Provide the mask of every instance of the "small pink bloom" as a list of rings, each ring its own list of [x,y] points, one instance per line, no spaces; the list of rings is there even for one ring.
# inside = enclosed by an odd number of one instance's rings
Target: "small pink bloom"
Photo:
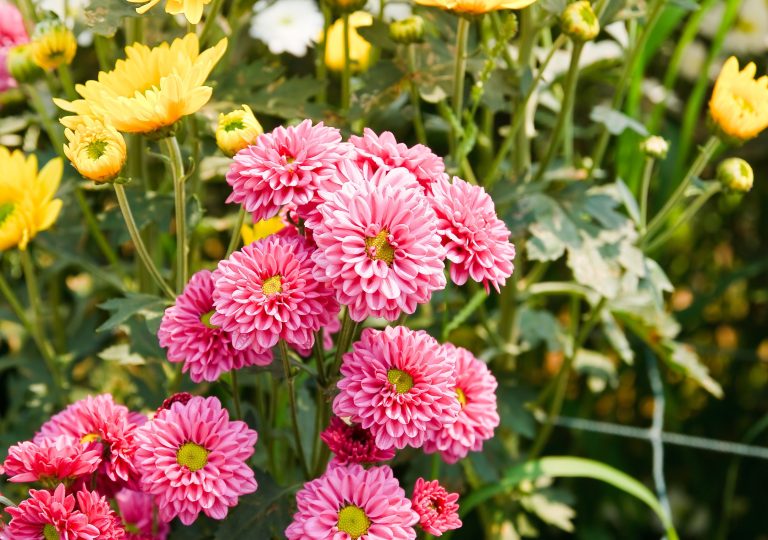
[[[434,536],[440,536],[446,531],[460,528],[462,523],[458,515],[459,506],[457,502],[459,497],[459,493],[450,493],[435,480],[427,482],[422,477],[416,481],[412,497],[413,508],[419,515],[419,523],[426,532]]]
[[[256,352],[252,349],[239,350],[233,347],[231,334],[211,323],[211,318],[214,313],[213,299],[214,285],[211,272],[202,270],[193,275],[183,292],[176,300],[176,304],[165,311],[158,333],[159,342],[161,346],[168,349],[167,356],[170,362],[184,362],[183,372],[189,371],[192,382],[216,381],[223,372],[254,365],[261,366],[270,364],[272,360],[271,351]]]
[[[8,50],[16,45],[26,43],[29,41],[22,16],[18,9],[14,5],[0,0],[0,92],[16,87],[16,82],[9,74],[7,68],[7,58]]]
[[[91,492],[83,489],[76,494],[79,510],[87,516],[89,523],[97,528],[99,532],[98,538],[101,540],[119,540],[125,538],[125,530],[120,520],[112,510],[105,497],[96,492]]]
[[[183,524],[188,525],[195,521],[201,511],[213,519],[225,519],[229,509],[237,504],[239,496],[254,492],[258,487],[247,461],[254,452],[258,434],[241,421],[230,421],[228,413],[217,398],[194,397],[187,403],[176,402],[137,431],[138,448],[136,454],[137,466],[141,475],[142,490],[154,496],[159,508],[159,519],[169,522],[178,515]]]
[[[348,425],[338,417],[333,416],[328,427],[319,435],[334,455],[333,461],[337,464],[344,465],[352,463],[369,464],[392,459],[395,455],[395,449],[382,450],[376,446],[373,436],[369,431],[356,424]]]
[[[344,355],[341,370],[342,378],[337,384],[340,391],[333,402],[333,412],[340,417],[349,417],[373,435],[376,446],[382,449],[413,447],[421,447],[429,432],[440,430],[445,425],[455,422],[460,407],[454,391],[455,381],[455,357],[447,355],[434,338],[422,331],[416,332],[404,327],[388,327],[383,331],[364,329],[360,340],[353,345],[353,351]]]
[[[288,540],[412,540],[417,537],[413,527],[418,518],[392,470],[386,466],[364,469],[357,464],[329,468],[323,476],[305,484],[296,496],[298,509],[285,533]]]
[[[11,482],[33,482],[40,481],[47,485],[52,482],[56,484],[63,482],[68,484],[81,477],[89,475],[97,469],[101,461],[102,450],[100,445],[87,445],[81,444],[79,439],[65,434],[51,439],[44,439],[38,443],[27,441],[12,446],[4,463],[5,472]]]
[[[115,498],[124,524],[127,532],[126,540],[165,540],[170,532],[170,525],[158,519],[158,510],[152,495],[139,491],[125,489],[117,493]]]
[[[447,343],[441,346],[450,357],[455,358],[456,374],[455,396],[461,405],[457,420],[453,424],[445,425],[440,429],[429,433],[424,445],[424,451],[428,453],[439,451],[446,462],[453,463],[465,457],[469,451],[481,451],[484,441],[493,437],[494,430],[499,424],[496,395],[497,381],[486,365],[471,354],[468,350]]]
[[[447,250],[447,257],[451,262],[450,271],[451,279],[458,285],[464,285],[469,278],[484,285],[487,292],[491,283],[498,292],[514,269],[515,247],[509,240],[510,232],[504,222],[497,217],[493,201],[482,187],[472,185],[458,178],[454,178],[452,185],[446,181],[435,183],[434,188],[433,205],[438,218],[438,231]]]
[[[214,275],[215,287],[213,295],[216,312],[211,319],[212,323],[231,333],[234,347],[238,349],[251,349],[265,351],[276,345],[280,339],[301,350],[309,350],[314,342],[313,332],[330,324],[337,315],[339,309],[330,288],[313,277],[314,264],[311,259],[311,248],[306,240],[298,236],[277,235],[255,242],[233,253],[228,259],[221,261]]]

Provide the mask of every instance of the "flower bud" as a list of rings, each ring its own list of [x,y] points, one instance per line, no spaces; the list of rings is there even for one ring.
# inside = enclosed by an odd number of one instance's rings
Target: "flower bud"
[[[64,148],[65,155],[82,176],[99,183],[110,182],[118,176],[126,160],[126,144],[121,134],[113,127],[90,117],[81,116],[73,126],[65,130],[65,135],[68,141]]]
[[[9,51],[6,59],[8,72],[19,84],[32,83],[41,78],[45,74],[42,70],[33,60],[31,55],[32,49],[31,44],[23,44],[12,47]]]
[[[669,144],[663,137],[653,135],[648,137],[642,141],[640,147],[642,152],[647,156],[656,159],[665,159],[669,149]]]
[[[247,105],[243,105],[241,110],[240,108],[226,114],[220,114],[216,131],[216,141],[219,148],[223,153],[230,157],[234,156],[241,150],[255,143],[256,139],[263,133],[263,128],[255,117],[252,111]]]
[[[412,16],[407,18],[390,23],[389,30],[389,34],[392,40],[398,43],[404,44],[419,43],[423,42],[424,32],[424,21],[422,17],[418,16]]]
[[[366,4],[366,0],[325,0],[328,6],[340,13],[351,13],[360,10],[364,8]]]
[[[753,170],[748,162],[740,158],[728,158],[720,163],[717,169],[717,178],[725,188],[732,191],[747,192],[752,188],[754,177]]]
[[[69,65],[74,58],[77,48],[77,41],[71,30],[62,22],[56,19],[50,19],[39,22],[33,31],[32,42],[32,58],[37,65],[46,70],[52,70],[64,65]]]
[[[591,4],[588,0],[580,0],[567,5],[561,16],[560,24],[562,31],[576,41],[589,41],[595,39],[598,35],[600,31],[600,24]]]
[[[506,15],[502,23],[501,35],[505,39],[503,40],[508,41],[514,38],[518,34],[519,25],[517,16],[514,12],[510,11]]]

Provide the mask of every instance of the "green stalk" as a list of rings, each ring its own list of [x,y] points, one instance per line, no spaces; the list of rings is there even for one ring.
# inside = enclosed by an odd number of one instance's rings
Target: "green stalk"
[[[57,70],[62,87],[68,99],[72,101],[76,100],[80,97],[75,90],[75,86],[73,80],[69,66],[63,63]]]
[[[424,125],[420,101],[420,96],[416,79],[417,75],[416,64],[416,44],[410,44],[406,46],[407,50],[409,76],[409,86],[411,103],[413,110],[413,122],[414,128],[418,142],[425,145],[427,144],[427,137]]]
[[[45,103],[37,89],[33,84],[26,84],[24,87],[28,95],[32,107],[36,112],[57,154],[63,157],[63,152],[64,140],[63,133],[52,119],[45,106]]]
[[[640,221],[639,228],[641,234],[645,234],[647,223],[648,202],[650,183],[652,176],[655,160],[650,156],[646,158],[644,166],[641,188],[640,205]]]
[[[241,206],[236,220],[235,225],[226,253],[226,257],[228,257],[236,250],[240,243],[241,237],[241,230],[244,224],[246,213],[245,208]]]
[[[163,139],[163,145],[170,164],[170,169],[174,186],[175,222],[177,243],[176,258],[176,289],[178,293],[182,292],[188,278],[188,236],[186,214],[186,190],[182,154],[177,140],[174,136]]]
[[[338,338],[335,357],[332,371],[327,375],[332,376],[338,371],[341,364],[343,355],[348,348],[354,333],[355,324],[352,320],[349,313],[349,309],[347,308],[344,313],[341,329],[338,335]]]
[[[136,250],[144,266],[161,291],[166,294],[169,298],[174,299],[176,295],[165,281],[150,256],[142,239],[134,218],[126,195],[124,186],[115,182],[114,187],[120,209],[132,240]]]
[[[94,45],[99,65],[100,71],[108,71],[112,68],[112,63],[109,50],[110,42],[107,38],[98,34],[94,34]]]
[[[456,47],[453,80],[452,103],[453,112],[455,119],[451,124],[453,128],[452,136],[453,146],[453,151],[457,152],[462,135],[461,131],[464,88],[466,75],[467,59],[467,47],[470,27],[471,25],[470,21],[467,17],[459,16],[457,24]],[[458,162],[456,166],[461,166]],[[457,154],[453,157],[459,157]]]
[[[519,73],[520,79],[525,68],[531,67],[533,55],[533,50],[539,30],[535,20],[536,3],[520,11],[520,29],[521,27],[518,62],[520,69]],[[524,129],[518,128],[515,133],[516,141],[516,150],[514,157],[513,169],[517,176],[531,167],[531,142]],[[510,114],[514,117],[516,113],[525,117],[527,108],[521,107],[513,100]]]
[[[314,353],[317,365],[318,381],[324,390],[327,384],[327,379],[325,371],[325,352],[323,344],[324,340],[324,329],[322,328],[315,332],[314,333]]]
[[[210,11],[206,17],[204,25],[200,35],[199,41],[201,45],[201,47],[206,45],[213,29],[215,25],[215,21],[222,6],[224,0],[213,0]]]
[[[321,2],[321,7],[323,15],[323,23],[322,40],[316,48],[316,57],[315,61],[316,67],[316,76],[320,89],[318,96],[318,102],[324,105],[327,104],[327,90],[327,67],[325,61],[328,33],[331,22],[331,16],[330,9],[325,2]]]
[[[342,17],[343,23],[343,39],[344,59],[341,84],[341,109],[345,114],[349,113],[351,96],[351,72],[350,49],[350,32],[349,13],[345,12]]]
[[[681,225],[688,223],[708,200],[715,194],[721,191],[721,185],[716,183],[704,191],[687,207],[683,213],[674,224],[663,231],[650,241],[643,251],[650,253],[662,245],[671,238]]]
[[[238,380],[237,373],[237,369],[233,369],[231,372],[231,387],[236,418],[238,420],[242,420],[243,418],[241,410],[241,405],[240,400]]]
[[[292,372],[289,361],[287,346],[285,341],[281,339],[278,344],[283,368],[288,388],[288,395],[289,399],[293,434],[300,463],[305,479],[310,480],[311,474],[306,459],[298,423],[298,408],[295,391],[295,376]]]

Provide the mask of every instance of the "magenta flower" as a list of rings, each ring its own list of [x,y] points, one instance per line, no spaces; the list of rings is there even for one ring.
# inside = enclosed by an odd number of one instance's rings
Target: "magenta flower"
[[[349,179],[337,192],[325,194],[326,201],[317,208],[320,218],[313,226],[313,238],[319,248],[311,255],[317,266],[314,273],[317,279],[332,284],[339,302],[347,306],[352,319],[360,321],[371,315],[393,321],[403,312],[413,314],[418,304],[429,302],[432,292],[445,287],[444,262],[445,253],[436,228],[437,220],[428,200],[418,188],[414,176],[402,168],[378,172],[369,178],[364,178],[365,173],[350,164],[344,169]]]
[[[160,345],[168,349],[167,355],[170,362],[184,362],[183,372],[190,371],[190,378],[197,383],[204,381],[216,381],[223,372],[254,365],[261,366],[270,364],[272,360],[271,351],[258,352],[252,349],[238,350],[233,347],[231,334],[212,324],[210,320],[214,313],[213,302],[214,283],[211,272],[202,270],[193,275],[183,292],[176,300],[176,304],[165,311],[158,333]]]
[[[29,41],[22,16],[18,9],[12,4],[0,0],[0,92],[16,87],[16,82],[9,74],[7,68],[7,56],[9,49],[16,45],[22,44]]]
[[[188,525],[195,521],[201,511],[215,519],[225,519],[229,508],[236,505],[239,496],[254,492],[258,488],[253,472],[247,464],[257,440],[257,433],[241,421],[230,421],[228,413],[217,398],[192,397],[186,404],[176,402],[137,431],[138,448],[136,454],[137,467],[141,475],[142,490],[154,496],[159,508],[159,519],[169,522],[177,515],[183,524]]]
[[[309,119],[294,127],[277,127],[273,132],[259,136],[254,144],[240,151],[235,157],[226,178],[233,190],[227,201],[242,204],[247,211],[253,213],[255,221],[276,216],[282,207],[288,205],[299,207],[311,204],[316,191],[328,183],[335,184],[338,173],[338,164],[349,153],[349,147],[341,142],[339,129],[324,126],[322,122],[314,126]]]
[[[424,445],[425,452],[432,453],[439,451],[444,461],[452,464],[465,457],[469,451],[480,451],[484,441],[493,437],[494,430],[499,424],[496,395],[497,381],[486,365],[465,349],[447,343],[442,346],[448,355],[455,358],[456,376],[455,395],[462,407],[455,422],[429,433]]]
[[[117,493],[115,497],[119,511],[127,532],[126,540],[165,540],[170,532],[170,527],[168,523],[157,519],[157,509],[152,495],[139,491],[125,489]]]
[[[281,338],[298,349],[306,350],[311,348],[314,342],[313,332],[329,324],[337,315],[339,309],[330,288],[313,277],[314,264],[311,259],[311,248],[305,239],[298,236],[279,235],[270,237],[246,246],[221,262],[213,276],[215,287],[213,296],[216,312],[211,319],[212,323],[231,333],[235,349],[253,349],[264,351],[276,345]]]
[[[459,493],[450,493],[435,480],[429,482],[420,477],[416,482],[411,500],[414,509],[419,516],[419,524],[426,532],[434,536],[440,536],[446,531],[460,528],[462,523],[458,515],[459,506],[458,502]]]
[[[416,179],[427,195],[431,195],[433,184],[445,178],[445,165],[443,159],[431,152],[429,148],[421,144],[408,148],[405,144],[397,142],[393,134],[388,131],[378,135],[369,128],[364,128],[364,136],[351,136],[348,141],[354,146],[355,152],[354,159],[361,168],[368,166],[372,172],[382,169],[386,171],[401,167],[407,169]]]
[[[404,327],[388,327],[382,331],[364,329],[360,341],[353,344],[353,351],[344,355],[341,370],[342,378],[337,384],[340,391],[333,402],[333,412],[340,417],[349,417],[373,435],[376,446],[385,450],[395,447],[401,449],[408,445],[418,448],[422,446],[427,434],[455,421],[460,407],[455,392],[455,358],[448,355],[435,339],[422,331],[416,332]]]
[[[288,540],[410,540],[417,538],[413,527],[418,518],[398,481],[388,466],[364,469],[358,464],[329,468],[323,476],[305,484],[296,496],[298,509],[292,522],[285,531]]]
[[[101,461],[102,448],[97,445],[83,445],[78,439],[68,435],[61,435],[50,439],[44,439],[38,443],[30,441],[22,442],[9,448],[7,457],[3,465],[6,474],[11,482],[41,482],[47,485],[53,483],[53,485],[63,482],[69,485],[78,478],[89,475],[96,471]]]
[[[497,217],[493,201],[482,187],[472,185],[458,178],[454,178],[453,183],[439,182],[434,185],[434,208],[438,218],[438,231],[447,250],[447,257],[451,262],[450,271],[451,279],[458,285],[463,285],[469,278],[484,285],[487,292],[491,283],[498,292],[514,269],[515,246],[509,242],[510,232],[504,222]]]
[[[79,510],[87,516],[89,523],[97,528],[99,532],[98,536],[99,540],[119,540],[124,538],[126,533],[121,521],[112,510],[105,497],[98,493],[85,490],[81,490],[76,494]]]
[[[395,448],[384,450],[377,447],[370,431],[363,428],[357,424],[348,425],[338,417],[333,416],[328,427],[321,433],[320,437],[334,454],[333,463],[340,465],[345,465],[353,463],[364,464],[369,464],[392,459],[395,455]]]

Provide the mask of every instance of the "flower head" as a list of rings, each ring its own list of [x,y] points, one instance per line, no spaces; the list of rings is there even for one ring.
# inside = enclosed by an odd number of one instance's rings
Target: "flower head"
[[[762,76],[755,79],[756,67],[754,63],[750,63],[740,71],[738,61],[735,57],[730,57],[724,65],[716,81],[709,105],[710,116],[719,131],[728,141],[743,142],[755,137],[768,126],[768,76]]]
[[[285,533],[288,540],[366,540],[381,539],[412,540],[417,537],[413,526],[419,519],[389,466],[373,467],[366,470],[357,464],[329,468],[323,476],[305,484],[296,496],[298,509]]]
[[[416,4],[435,7],[454,12],[458,14],[482,14],[503,9],[521,9],[533,4],[536,0],[415,0]]]
[[[371,61],[371,44],[358,33],[357,28],[372,26],[374,17],[366,11],[357,11],[349,15],[349,53],[350,67],[353,72],[361,72],[367,70]],[[342,19],[337,19],[330,27],[328,31],[325,58],[326,65],[329,69],[339,72],[343,70],[345,61],[344,42],[344,24]]]
[[[119,540],[125,538],[125,530],[120,519],[112,510],[106,498],[96,491],[92,492],[85,490],[81,490],[76,495],[79,510],[88,518],[88,522],[99,530],[98,540]]]
[[[165,7],[166,13],[176,15],[183,14],[189,23],[196,24],[201,20],[205,5],[209,4],[211,0],[167,0]],[[144,14],[161,1],[159,0],[128,0],[128,2],[145,4],[135,9],[137,13]]]
[[[384,450],[377,447],[370,431],[363,428],[357,424],[348,424],[335,415],[331,420],[329,426],[319,435],[334,455],[333,461],[337,464],[344,465],[354,463],[369,464],[392,459],[395,455],[395,448]]]
[[[71,30],[62,22],[57,19],[50,19],[39,22],[36,26],[32,36],[32,58],[37,65],[46,70],[52,70],[64,65],[69,65],[73,60],[77,50],[77,41]]]
[[[479,283],[483,283],[487,292],[491,283],[498,292],[514,269],[515,246],[508,241],[510,233],[504,222],[497,217],[493,201],[482,187],[473,185],[455,177],[453,183],[441,182],[434,186],[434,208],[438,218],[438,230],[447,251],[447,258],[451,261],[450,272],[451,278],[457,285],[463,285],[470,278]]]
[[[447,355],[434,338],[423,332],[416,332],[404,327],[388,327],[382,331],[364,329],[360,341],[353,344],[353,351],[344,355],[341,370],[342,378],[337,384],[340,391],[333,403],[333,413],[341,417],[350,417],[351,421],[359,424],[373,435],[377,447],[381,449],[412,447],[421,447],[429,432],[439,430],[455,421],[460,407],[454,391],[455,377],[455,357]]]
[[[229,508],[237,505],[238,497],[255,491],[257,487],[253,472],[247,464],[257,440],[257,433],[240,421],[230,421],[228,413],[217,398],[192,397],[186,404],[178,402],[137,430],[138,448],[136,454],[137,466],[141,474],[142,490],[156,497],[161,521],[169,521],[178,516],[186,526],[194,522],[201,511],[215,519],[225,519]]]
[[[453,463],[466,456],[469,451],[480,451],[484,441],[491,438],[500,421],[497,409],[496,395],[497,381],[484,363],[477,359],[465,349],[446,343],[441,347],[449,356],[455,358],[456,380],[454,394],[461,407],[456,422],[443,425],[441,429],[429,433],[423,449],[428,453],[439,451],[446,462]]]
[[[315,0],[281,0],[277,2],[270,2],[263,0],[254,4],[254,14],[251,20],[250,36],[265,43],[273,54],[289,53],[294,56],[301,57],[305,56],[308,50],[318,39],[322,34],[324,18]]]
[[[22,44],[29,42],[22,15],[14,5],[0,0],[0,92],[16,86],[13,75],[7,64],[6,59],[12,47]]]
[[[285,127],[280,126],[270,133],[258,137],[254,144],[245,148],[236,155],[226,178],[233,190],[227,201],[242,204],[247,211],[253,213],[254,219],[266,219],[276,215],[284,205],[300,206],[310,204],[317,190],[337,177],[339,164],[346,157],[347,147],[341,144],[341,136],[338,129],[325,126],[321,123],[314,125],[309,119],[296,126]]]
[[[426,532],[434,536],[440,536],[446,531],[460,528],[462,523],[458,516],[458,493],[450,493],[435,480],[429,482],[420,477],[416,482],[411,500],[414,509],[419,515],[419,524]]]
[[[116,494],[115,498],[126,532],[126,540],[165,540],[170,532],[169,523],[157,519],[157,508],[152,495],[139,491],[124,489]]]
[[[640,150],[647,156],[656,159],[665,159],[669,150],[669,142],[662,137],[654,135],[652,135],[643,140],[640,145]]]
[[[84,98],[70,102],[58,99],[54,100],[61,109],[80,115],[95,117],[123,132],[148,134],[171,126],[184,116],[194,113],[207,103],[212,93],[212,88],[204,85],[206,79],[225,51],[228,42],[224,38],[213,47],[200,53],[197,34],[191,33],[182,38],[174,40],[172,44],[164,43],[151,49],[139,42],[125,48],[127,59],[118,61],[112,71],[100,73],[98,78],[77,86],[76,91]],[[78,119],[68,116],[61,120],[66,127],[74,127]]]
[[[71,128],[65,129],[65,135],[68,141],[64,146],[64,153],[81,175],[96,182],[104,182],[113,180],[120,172],[125,162],[127,149],[123,136],[113,127],[99,120],[88,117],[83,117]]]
[[[274,216],[274,217],[257,221],[251,225],[244,224],[241,228],[241,235],[245,246],[249,244],[285,230],[286,224],[281,216]]]
[[[246,105],[242,105],[242,109],[236,109],[228,113],[219,115],[218,124],[215,135],[218,147],[227,156],[232,157],[241,150],[252,144],[256,141],[257,137],[263,134],[263,129],[250,108]]]
[[[315,275],[318,280],[333,283],[337,300],[348,307],[351,317],[358,322],[372,315],[394,321],[402,312],[413,313],[418,305],[429,301],[433,291],[445,288],[444,259],[445,253],[437,233],[437,221],[434,212],[415,179],[406,169],[379,170],[369,179],[353,164],[347,162],[345,169],[349,180],[337,191],[325,194],[326,201],[317,208],[319,219],[310,221],[314,240],[318,247],[312,257],[316,263]]]
[[[34,155],[26,156],[19,150],[11,151],[0,145],[0,222],[0,251],[15,247],[24,250],[29,242],[39,233],[51,227],[58,216],[62,206],[62,200],[53,198],[59,186],[63,171],[63,164],[60,158],[51,159],[38,173],[37,160]]]
[[[239,350],[233,347],[231,334],[211,323],[211,318],[214,313],[213,300],[214,283],[211,273],[207,270],[201,270],[192,276],[181,295],[176,299],[176,303],[165,311],[158,333],[160,346],[168,349],[167,355],[170,362],[184,362],[183,372],[189,371],[193,382],[216,381],[222,372],[254,365],[262,366],[270,364],[272,360],[271,351],[257,352],[251,349]]]
[[[101,448],[94,445],[82,445],[79,440],[69,435],[61,435],[50,439],[44,439],[38,443],[31,441],[26,441],[10,447],[8,451],[8,456],[3,464],[6,474],[11,482],[40,482],[47,486],[62,483],[69,485],[75,480],[93,473],[98,467],[101,461]]]

